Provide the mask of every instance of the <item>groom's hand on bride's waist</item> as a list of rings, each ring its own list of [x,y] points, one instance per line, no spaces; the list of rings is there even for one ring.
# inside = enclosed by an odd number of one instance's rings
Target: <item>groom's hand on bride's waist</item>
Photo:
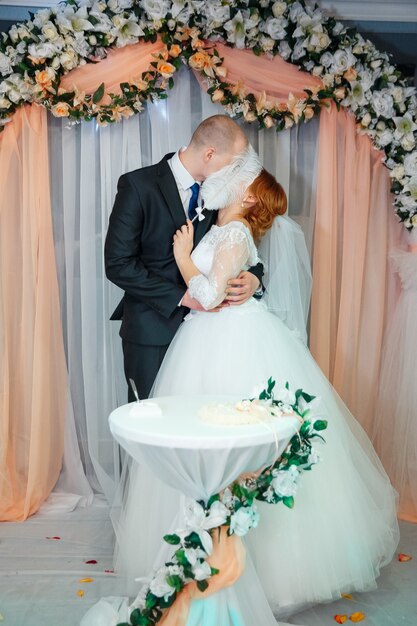
[[[180,305],[196,311],[206,311],[198,301],[198,300],[192,298],[187,290],[184,295],[181,301]],[[228,302],[224,302],[217,307],[209,310],[208,312],[212,312],[214,313],[219,311],[225,306],[229,306]]]
[[[260,281],[253,273],[246,271],[242,271],[238,277],[228,281],[228,287],[226,291],[227,295],[225,301],[226,302],[234,306],[243,304],[253,296],[260,286]]]

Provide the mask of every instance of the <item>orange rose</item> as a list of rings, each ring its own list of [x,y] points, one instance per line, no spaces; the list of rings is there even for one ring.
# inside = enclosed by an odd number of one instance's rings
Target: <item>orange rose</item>
[[[35,79],[37,84],[44,89],[51,87],[52,80],[55,76],[55,72],[50,68],[43,70],[37,70],[35,73]]]
[[[57,104],[53,106],[51,110],[53,115],[56,117],[67,117],[69,114],[69,107],[68,103],[64,102],[58,102]]]
[[[341,88],[337,88],[334,92],[335,97],[339,100],[345,99],[346,91],[344,87],[339,87]]]
[[[169,50],[169,53],[172,58],[176,58],[180,55],[181,51],[181,47],[177,44],[175,44],[171,46]]]
[[[192,42],[192,48],[196,50],[202,49],[204,47],[204,43],[202,40],[198,39],[193,39]]]
[[[164,78],[168,78],[172,76],[172,75],[175,71],[175,66],[170,63],[164,61],[160,61],[157,66],[157,70]]]
[[[352,67],[351,67],[345,71],[343,75],[344,78],[350,82],[355,80],[357,76],[357,71]]]
[[[136,78],[132,78],[130,81],[132,85],[136,86],[140,91],[146,91],[148,88],[148,83],[140,78],[134,79]]]
[[[224,97],[224,95],[225,95],[223,90],[218,88],[212,93],[211,98],[213,102],[217,102],[221,101]]]
[[[256,114],[252,111],[249,110],[244,116],[245,121],[250,122],[248,123],[253,122],[257,120],[257,118]]]
[[[275,124],[275,122],[273,118],[269,115],[267,115],[263,120],[264,124],[266,128],[270,128],[274,126]]]
[[[314,109],[310,106],[306,106],[303,113],[304,113],[304,115],[305,119],[309,120],[310,119],[314,116]]]
[[[189,59],[189,64],[193,69],[202,70],[207,62],[208,56],[203,50],[192,55]]]
[[[33,57],[30,55],[28,55],[28,59],[29,58],[33,65],[40,65],[46,62],[46,58],[41,58]]]

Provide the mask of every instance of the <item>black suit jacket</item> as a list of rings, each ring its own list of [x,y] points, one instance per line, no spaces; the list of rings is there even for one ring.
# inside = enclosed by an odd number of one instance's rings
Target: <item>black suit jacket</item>
[[[186,223],[185,213],[174,177],[167,160],[173,155],[168,154],[158,164],[136,170],[122,175],[118,182],[118,189],[110,219],[105,244],[105,266],[107,278],[124,290],[125,294],[112,316],[111,320],[122,319],[120,336],[127,341],[147,345],[168,345],[189,309],[178,305],[186,291],[186,287],[174,259],[172,242],[175,231]],[[205,220],[195,222],[195,246],[216,221],[217,211],[207,211]],[[261,280],[264,267],[260,264],[251,270]]]

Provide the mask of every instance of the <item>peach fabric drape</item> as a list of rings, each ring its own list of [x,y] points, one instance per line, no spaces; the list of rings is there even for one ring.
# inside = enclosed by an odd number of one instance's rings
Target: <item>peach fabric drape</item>
[[[278,102],[286,101],[290,92],[299,97],[303,96],[303,89],[320,85],[320,80],[305,72],[299,71],[297,67],[284,61],[279,57],[255,56],[251,50],[240,50],[228,47],[218,42],[216,47],[228,71],[226,81],[235,84],[241,79],[248,90],[258,96],[265,90],[271,101]],[[76,69],[66,75],[62,80],[61,84],[64,89],[75,89],[91,93],[104,81],[106,91],[116,93],[120,92],[119,83],[140,77],[141,73],[146,71],[153,60],[153,55],[159,52],[164,46],[159,38],[155,43],[139,43],[119,49],[110,50],[106,59],[96,64],[87,64]]]
[[[313,355],[326,375],[369,434],[372,430],[373,409],[377,391],[383,333],[386,321],[389,284],[388,251],[392,244],[391,239],[399,238],[401,227],[393,221],[392,199],[389,192],[389,175],[382,162],[382,154],[376,151],[367,137],[357,133],[354,116],[345,111],[338,112],[333,104],[330,110],[322,109],[320,121],[316,213],[313,264],[313,288],[311,313],[310,344]]]
[[[234,584],[244,572],[246,552],[241,539],[235,535],[227,536],[228,527],[221,525],[219,534],[216,528],[213,533],[213,551],[208,560],[210,566],[219,570],[219,573],[213,576],[209,582],[209,586],[204,592],[200,592],[195,582],[188,584],[180,593],[173,604],[160,621],[161,626],[185,626],[189,612],[190,604],[193,599],[204,599],[226,587]]]
[[[103,60],[94,64],[88,64],[79,67],[68,73],[61,81],[61,85],[64,89],[69,90],[76,88],[81,92],[92,93],[101,83],[105,83],[105,92],[120,93],[120,83],[139,77],[149,68],[150,64],[154,59],[152,55],[157,53],[165,46],[159,38],[155,43],[141,43],[109,51],[108,56]]]
[[[36,511],[52,490],[60,472],[63,453],[63,430],[65,415],[67,381],[58,295],[50,207],[46,110],[36,105],[19,109],[0,137],[0,419],[0,521],[23,520]]]

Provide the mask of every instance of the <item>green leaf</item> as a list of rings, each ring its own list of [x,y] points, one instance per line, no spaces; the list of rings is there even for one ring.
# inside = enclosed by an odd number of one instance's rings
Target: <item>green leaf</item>
[[[211,567],[211,575],[215,575],[219,573],[220,570],[216,568]]]
[[[146,597],[146,608],[149,609],[150,609],[157,605],[158,601],[158,597],[153,594],[149,592]]]
[[[326,420],[318,420],[314,422],[313,427],[316,431],[319,431],[327,429],[328,423]]]
[[[168,534],[163,537],[164,541],[171,545],[178,545],[180,542],[180,538],[178,535],[174,534]]]
[[[208,587],[209,586],[207,581],[205,580],[200,580],[202,581],[197,581],[197,585],[198,589],[202,592],[204,592]]]
[[[284,505],[291,509],[294,507],[294,499],[291,495],[290,497],[284,497],[283,500]]]
[[[104,92],[104,83],[101,83],[101,84],[94,93],[92,99],[94,104],[97,104],[103,98]]]
[[[166,580],[168,584],[172,587],[178,592],[182,589],[183,584],[180,577],[177,575],[169,575]]]

